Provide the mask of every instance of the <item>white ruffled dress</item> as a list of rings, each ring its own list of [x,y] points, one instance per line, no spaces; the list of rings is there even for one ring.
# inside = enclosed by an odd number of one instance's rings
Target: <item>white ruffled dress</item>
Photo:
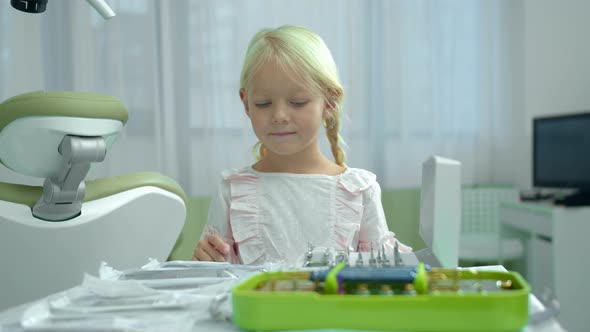
[[[276,173],[259,172],[249,166],[244,168],[224,171],[217,195],[213,197],[209,212],[208,223],[202,235],[217,234],[231,247],[230,258],[231,263],[252,264],[262,264],[270,262],[295,262],[305,254],[309,242],[317,247],[332,248],[336,250],[369,251],[372,242],[374,246],[383,245],[390,251],[397,241],[400,252],[410,252],[411,248],[400,243],[388,229],[381,201],[381,190],[374,174],[363,169],[349,168],[339,175]]]

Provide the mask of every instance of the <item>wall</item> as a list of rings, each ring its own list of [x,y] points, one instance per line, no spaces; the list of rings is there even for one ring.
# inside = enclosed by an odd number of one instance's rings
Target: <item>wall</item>
[[[531,121],[534,116],[552,114],[567,113],[578,110],[590,110],[590,42],[587,37],[590,30],[590,21],[586,18],[590,10],[590,0],[521,0],[517,1],[507,0],[508,5],[513,6],[502,13],[506,18],[505,28],[500,32],[506,36],[512,36],[512,47],[505,55],[502,61],[510,61],[512,69],[512,85],[504,88],[502,93],[512,93],[513,104],[498,108],[511,112],[513,120],[507,129],[504,124],[497,126],[493,139],[497,142],[492,152],[492,182],[517,184],[521,188],[531,188]],[[14,173],[0,166],[0,181],[24,183],[39,185],[42,180],[28,178]],[[4,75],[3,79],[17,77],[13,75]],[[11,11],[12,15],[18,15],[18,11]]]
[[[580,0],[557,1],[553,0],[524,0],[524,83],[524,97],[522,101],[524,108],[524,122],[514,128],[517,147],[514,160],[517,166],[516,181],[523,188],[531,188],[531,146],[532,118],[536,116],[571,113],[577,111],[590,111],[590,41],[587,36],[590,32],[590,21],[587,16],[590,11],[590,1]]]

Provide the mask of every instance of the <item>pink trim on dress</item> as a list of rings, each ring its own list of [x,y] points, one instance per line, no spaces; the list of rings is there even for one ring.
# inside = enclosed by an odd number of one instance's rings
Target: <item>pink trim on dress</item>
[[[229,209],[230,219],[230,224],[232,229],[238,256],[242,264],[256,264],[263,260],[266,252],[263,242],[260,236],[258,213],[258,198],[257,194],[258,180],[258,176],[249,172],[245,168],[234,172],[229,171],[222,174],[225,180],[230,181],[230,205]]]

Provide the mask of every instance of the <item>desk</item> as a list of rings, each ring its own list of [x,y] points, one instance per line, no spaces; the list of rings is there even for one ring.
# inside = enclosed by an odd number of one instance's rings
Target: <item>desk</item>
[[[196,320],[190,331],[210,331],[214,332],[229,331],[240,331],[237,327],[230,322],[221,320],[214,320],[209,315],[207,306],[201,306],[194,308],[190,316]],[[0,313],[0,331],[5,332],[23,332],[19,325],[22,314],[25,310],[31,306],[31,304],[27,304],[4,311]],[[560,325],[555,319],[550,317],[550,318],[539,323],[534,326],[530,325],[524,328],[522,332],[565,332]],[[532,293],[529,297],[529,311],[531,315],[541,312],[545,309]],[[417,261],[414,255],[410,254],[402,254],[402,259],[405,264]],[[505,270],[500,266],[494,266],[492,267],[480,267],[477,269]],[[338,331],[336,330],[321,330],[324,331]]]
[[[518,236],[524,241],[525,253],[525,271],[520,271],[530,283],[534,294],[539,297],[543,294],[545,288],[549,289],[557,296],[561,306],[559,319],[566,330],[573,331],[585,331],[590,325],[590,317],[584,309],[590,296],[590,288],[587,284],[590,273],[590,266],[588,262],[588,254],[590,250],[590,243],[588,239],[590,232],[590,207],[568,207],[554,206],[547,203],[500,203],[500,213],[501,237]]]

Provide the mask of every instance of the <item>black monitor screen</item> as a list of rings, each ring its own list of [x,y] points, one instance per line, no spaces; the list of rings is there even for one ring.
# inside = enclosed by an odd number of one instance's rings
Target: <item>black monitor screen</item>
[[[538,187],[575,188],[586,190],[590,188],[590,113],[581,114],[536,118],[533,123],[533,186]]]

